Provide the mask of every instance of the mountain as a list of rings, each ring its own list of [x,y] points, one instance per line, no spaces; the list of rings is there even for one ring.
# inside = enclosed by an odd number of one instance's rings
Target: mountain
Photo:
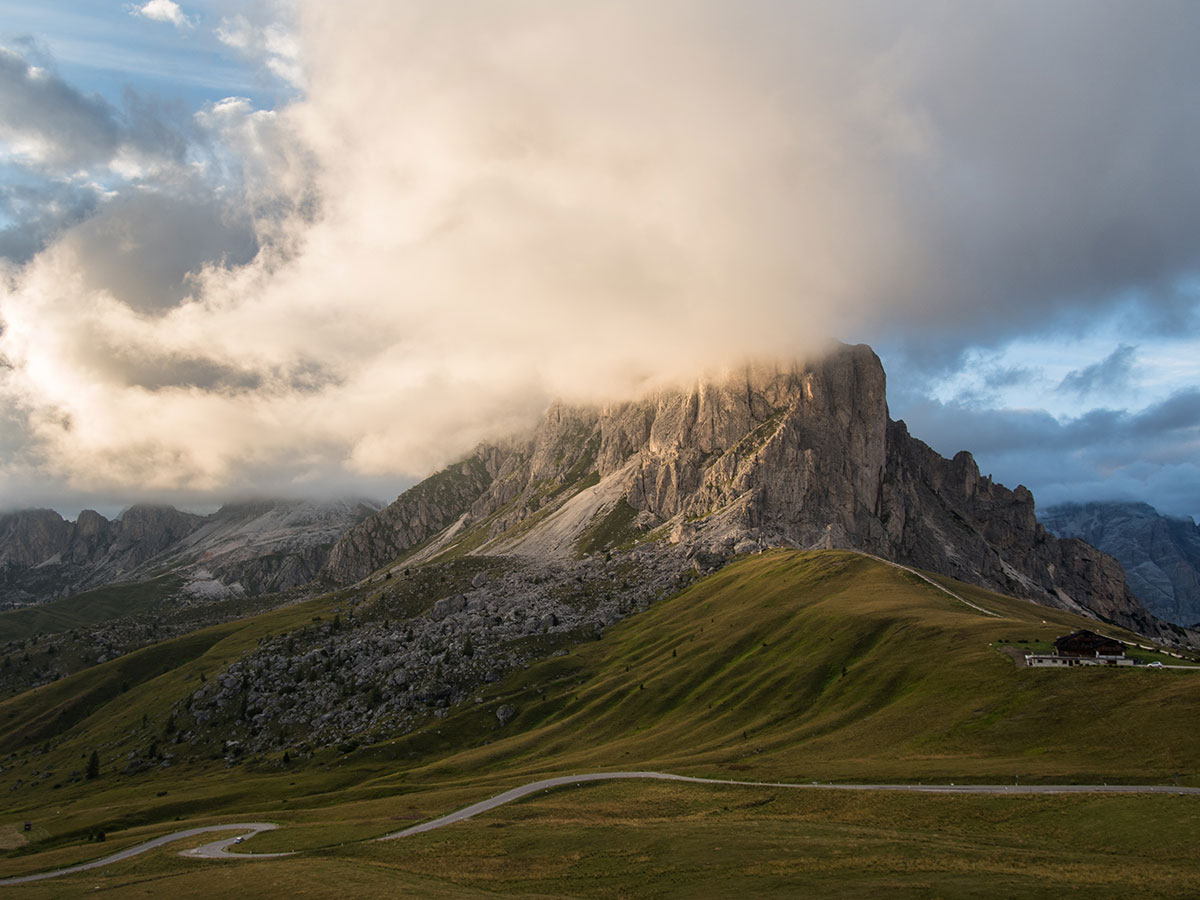
[[[5,607],[41,601],[132,578],[146,563],[193,531],[204,518],[164,506],[136,505],[111,522],[95,511],[83,510],[74,523],[64,520],[56,511],[45,509],[21,511],[0,516],[0,605]]]
[[[554,405],[532,434],[477,448],[473,454],[405,492],[391,505],[347,531],[334,547],[323,572],[334,582],[348,585],[399,559],[406,566],[432,560],[487,555],[566,562],[637,547],[643,558],[654,553],[708,570],[735,555],[781,546],[854,549],[1130,628],[1171,642],[1186,640],[1182,632],[1152,617],[1131,592],[1118,562],[1081,540],[1056,538],[1037,522],[1033,497],[1023,485],[1011,490],[982,475],[967,451],[946,460],[888,417],[884,368],[869,346],[841,346],[817,362],[749,366],[729,376],[604,407]]]
[[[0,608],[25,605],[123,581],[140,581],[168,571],[184,577],[184,594],[198,598],[242,593],[256,594],[291,588],[311,580],[326,561],[330,547],[345,530],[377,508],[360,502],[340,501],[330,503],[270,500],[227,505],[207,516],[185,513],[168,506],[133,505],[112,522],[93,510],[83,510],[75,522],[66,521],[52,509],[27,510],[0,515]]]
[[[1144,605],[1158,617],[1182,625],[1200,625],[1200,528],[1190,519],[1163,516],[1148,504],[1124,502],[1096,502],[1084,504],[1062,504],[1047,509],[1039,517],[1047,529],[1060,536],[1082,539],[1116,558],[1125,569],[1130,587]]]

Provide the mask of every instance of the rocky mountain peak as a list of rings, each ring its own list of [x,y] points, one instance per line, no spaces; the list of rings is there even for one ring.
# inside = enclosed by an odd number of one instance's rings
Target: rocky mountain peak
[[[407,564],[461,554],[501,554],[567,560],[599,550],[680,546],[721,557],[771,546],[833,546],[855,549],[1157,634],[1163,630],[1130,594],[1119,565],[1083,542],[1059,541],[1038,524],[1032,494],[1023,485],[1011,490],[983,475],[966,450],[947,461],[888,417],[884,368],[869,346],[843,346],[818,361],[751,365],[725,376],[602,407],[551,406],[538,428],[522,438],[478,448],[471,456],[417,485],[380,513],[350,530],[334,548],[325,573],[334,581],[348,584],[401,557]]]
[[[126,557],[124,565],[133,568],[161,552],[188,534],[202,521],[204,517],[182,512],[170,506],[140,504],[127,508],[116,520],[114,541],[109,551],[110,555]]]
[[[30,509],[0,515],[0,565],[31,566],[65,550],[70,536],[70,525],[55,511],[48,509]]]

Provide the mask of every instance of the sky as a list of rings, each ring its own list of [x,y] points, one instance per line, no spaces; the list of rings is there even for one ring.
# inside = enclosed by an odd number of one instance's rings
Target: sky
[[[0,1],[0,508],[115,509],[143,500],[199,508],[250,495],[391,497],[482,441],[531,426],[551,399],[602,403],[762,358],[814,356],[836,340],[873,345],[888,371],[890,412],[941,454],[972,450],[984,474],[1032,489],[1039,504],[1139,499],[1170,515],[1200,516],[1200,53],[1200,5],[1186,1],[1057,0],[1053,3],[734,0],[498,0]]]

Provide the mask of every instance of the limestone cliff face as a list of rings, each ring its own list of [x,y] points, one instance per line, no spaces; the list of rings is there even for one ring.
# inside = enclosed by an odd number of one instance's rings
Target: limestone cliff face
[[[72,528],[55,511],[47,509],[35,509],[15,512],[0,516],[0,566],[15,567],[35,566],[47,559],[68,549]]]
[[[325,573],[339,584],[356,580],[451,527],[455,534],[469,534],[479,552],[573,553],[583,531],[621,502],[636,513],[643,531],[673,521],[690,540],[711,539],[716,527],[721,547],[730,539],[763,534],[776,543],[811,542],[821,537],[832,522],[844,533],[868,533],[871,550],[884,550],[884,533],[874,516],[885,459],[887,419],[883,370],[869,347],[849,347],[812,366],[797,364],[748,368],[727,379],[603,408],[552,407],[532,436],[484,449],[416,486],[381,513],[347,533],[333,551]]]
[[[182,512],[170,506],[136,505],[125,511],[110,532],[112,540],[105,554],[104,563],[122,571],[131,571],[168,548],[194,530],[203,520],[202,516]]]
[[[364,577],[384,563],[398,556],[455,522],[492,482],[505,454],[497,448],[480,448],[474,455],[426,479],[379,512],[346,531],[333,547],[323,573],[337,583],[350,583]]]
[[[852,347],[812,366],[752,367],[723,382],[697,385],[689,391],[663,394],[652,401],[606,410],[600,422],[602,477],[635,462],[627,503],[663,521],[679,516],[698,522],[720,510],[733,510],[745,528],[778,531],[797,542],[816,540],[832,522],[847,532],[861,532],[876,549],[882,536],[872,517],[884,464],[886,411],[884,371],[867,347]]]
[[[689,545],[699,553],[721,556],[772,546],[835,546],[856,549],[1048,604],[1079,611],[1162,637],[1167,632],[1132,597],[1118,563],[1081,541],[1059,541],[1037,523],[1032,494],[1021,485],[1013,491],[982,476],[969,452],[945,459],[888,418],[885,375],[876,354],[862,345],[840,348],[819,362],[751,366],[729,377],[602,408],[553,406],[531,436],[486,448],[410,490],[380,514],[347,533],[334,550],[325,574],[341,584],[355,580],[402,556],[411,563],[447,554],[476,553],[563,557],[635,543],[652,552],[654,541]]]
[[[314,578],[327,561],[332,547],[346,530],[378,510],[377,506],[351,500],[321,502],[288,500],[258,500],[225,505],[153,560],[155,565],[193,574],[250,594],[258,594],[286,590],[306,584]]]
[[[12,603],[33,602],[117,581],[188,533],[201,518],[180,512],[170,507],[133,506],[120,518],[111,522],[92,510],[84,510],[73,524],[51,510],[27,510],[0,516],[0,565],[4,566],[0,580],[0,602]]]

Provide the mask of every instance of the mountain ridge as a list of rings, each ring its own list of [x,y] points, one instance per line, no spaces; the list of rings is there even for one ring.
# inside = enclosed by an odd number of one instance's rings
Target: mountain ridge
[[[1130,591],[1119,563],[1083,541],[1057,538],[1038,523],[1032,494],[1023,485],[1011,490],[981,475],[970,452],[944,459],[888,415],[883,366],[869,346],[844,346],[812,363],[755,364],[723,379],[701,379],[690,386],[608,406],[552,405],[533,433],[477,448],[471,455],[406,491],[383,511],[348,530],[333,548],[323,573],[336,584],[350,584],[399,559],[408,564],[463,555],[523,555],[564,560],[643,545],[698,558],[697,568],[770,547],[831,546],[857,550],[1114,623],[1171,642],[1185,642],[1184,632],[1154,618]]]

